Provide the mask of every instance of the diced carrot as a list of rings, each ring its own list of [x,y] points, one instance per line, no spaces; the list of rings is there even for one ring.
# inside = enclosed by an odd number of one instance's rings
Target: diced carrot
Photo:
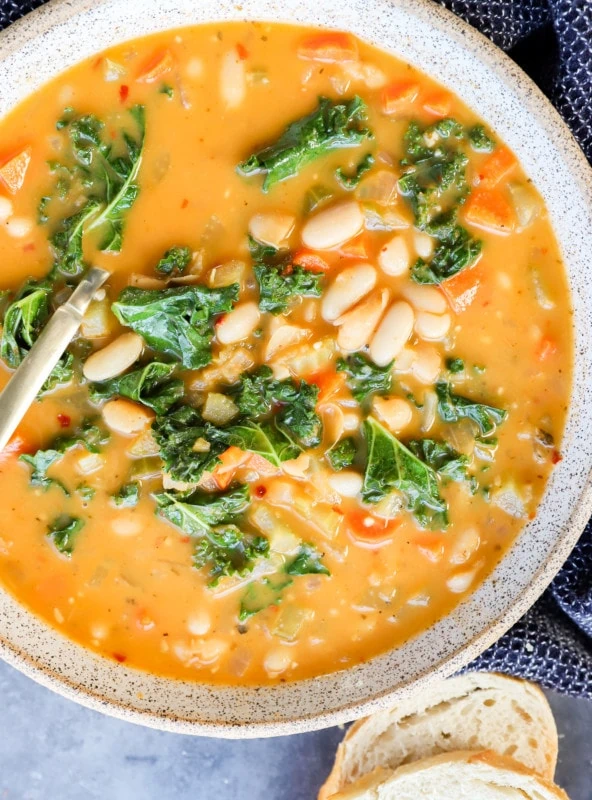
[[[346,376],[345,372],[338,372],[332,369],[313,376],[309,378],[309,382],[319,387],[318,403],[322,403],[341,390],[346,380]]]
[[[292,260],[294,265],[300,266],[309,271],[317,273],[321,273],[329,271],[331,267],[329,263],[324,258],[314,251],[306,249],[300,249],[295,254]]]
[[[461,313],[473,303],[481,285],[482,280],[484,276],[484,272],[482,264],[478,263],[471,267],[464,269],[452,277],[442,282],[441,288],[452,308],[457,313]]]
[[[31,453],[35,449],[31,441],[22,434],[18,432],[14,434],[5,447],[0,453],[0,466],[10,463],[12,460],[24,453]]]
[[[510,201],[504,192],[498,189],[489,190],[485,189],[478,189],[471,194],[466,204],[464,215],[467,222],[484,229],[501,234],[508,234],[514,229],[516,222],[515,211]]]
[[[441,90],[437,90],[429,93],[423,97],[423,109],[436,117],[443,118],[450,115],[452,108],[452,97],[448,92]]]
[[[0,168],[0,178],[10,193],[15,194],[20,190],[23,185],[30,162],[32,153],[32,147],[27,147],[17,154],[6,160]]]
[[[557,353],[558,347],[556,340],[548,336],[543,336],[537,345],[536,356],[540,362],[548,359],[548,358]]]
[[[358,50],[357,43],[351,35],[340,32],[323,32],[303,39],[298,46],[298,58],[328,63],[350,62],[358,60]]]
[[[399,81],[390,84],[383,89],[381,98],[382,112],[388,115],[394,115],[401,112],[412,106],[419,96],[420,88],[418,83],[409,81]]]
[[[153,83],[159,79],[173,68],[174,62],[171,52],[168,50],[160,50],[150,56],[144,63],[140,69],[137,76],[138,81],[146,83]]]
[[[278,473],[279,469],[264,457],[258,454],[250,454],[250,456],[246,462],[239,469],[246,468],[255,472],[256,472],[263,477],[276,475]]]
[[[226,489],[232,481],[238,468],[247,462],[252,455],[235,446],[231,446],[220,455],[220,463],[216,465],[212,473],[213,478],[220,489]]]
[[[355,539],[370,543],[376,543],[391,536],[401,523],[401,519],[387,520],[376,517],[368,512],[359,510],[349,512],[345,515],[346,525],[349,532]]]
[[[366,233],[362,233],[342,246],[337,252],[342,256],[347,257],[364,259],[368,257],[368,246],[367,248],[368,241]]]
[[[503,178],[505,178],[518,162],[512,152],[503,146],[497,148],[485,161],[481,166],[478,173],[476,182],[480,188],[487,189],[491,189],[497,186]]]

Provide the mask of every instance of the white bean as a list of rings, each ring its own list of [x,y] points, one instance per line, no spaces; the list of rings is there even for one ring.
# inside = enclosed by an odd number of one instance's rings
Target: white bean
[[[363,478],[359,473],[352,470],[343,470],[332,475],[328,480],[329,485],[340,495],[344,497],[356,497],[361,491],[363,483]]]
[[[102,410],[103,417],[108,427],[117,432],[126,435],[136,434],[145,429],[150,423],[154,417],[153,413],[145,407],[125,399],[117,399],[106,402]]]
[[[190,614],[187,623],[187,628],[192,635],[199,636],[203,636],[210,630],[211,624],[210,616],[207,611],[201,609]]]
[[[404,274],[408,271],[410,264],[410,255],[408,246],[402,235],[395,235],[392,239],[383,246],[379,254],[378,259],[379,266],[387,275],[394,276],[399,276]]]
[[[432,237],[422,232],[414,231],[414,244],[416,253],[418,257],[425,259],[430,257],[434,248],[434,241]]]
[[[352,352],[360,349],[367,345],[379,322],[390,299],[390,293],[386,288],[373,293],[337,320],[335,324],[340,326],[337,338],[338,346],[343,350]]]
[[[13,207],[11,201],[6,197],[0,195],[0,223],[4,223],[12,215],[13,211]]]
[[[417,348],[411,367],[411,371],[414,377],[421,383],[425,385],[430,385],[436,382],[442,368],[442,358],[439,352],[435,347],[427,345],[423,345]]]
[[[340,272],[323,296],[321,310],[322,318],[329,322],[334,322],[353,306],[363,298],[374,288],[377,278],[376,270],[372,265],[362,263],[347,268]]]
[[[111,522],[111,528],[118,536],[134,536],[141,532],[142,528],[142,522],[140,518],[132,512],[118,514]]]
[[[225,54],[222,60],[220,76],[220,88],[221,96],[227,108],[231,109],[236,108],[242,104],[246,94],[246,76],[244,63],[234,48]]]
[[[185,70],[188,77],[192,79],[198,79],[202,77],[204,72],[204,63],[202,59],[197,57],[192,57],[187,63],[186,70]]]
[[[277,648],[269,651],[264,660],[264,667],[270,676],[281,674],[290,667],[292,660],[290,652],[285,648]]]
[[[372,406],[373,410],[382,422],[394,433],[399,432],[409,425],[412,419],[413,414],[410,404],[402,398],[394,397],[375,397]]]
[[[344,431],[355,431],[359,429],[361,425],[361,417],[356,413],[352,411],[343,414],[343,427]]]
[[[379,326],[370,344],[370,358],[379,366],[386,366],[397,356],[411,335],[414,323],[414,313],[412,307],[405,301],[398,301],[393,304],[387,312]]]
[[[248,338],[257,327],[260,320],[260,312],[258,306],[255,302],[249,301],[238,305],[230,312],[223,317],[216,325],[216,335],[219,342],[224,345],[233,344]]]
[[[348,201],[331,207],[320,212],[306,222],[302,230],[302,240],[305,246],[313,249],[322,250],[335,248],[352,238],[362,230],[364,223],[364,216],[358,203],[354,201]]]
[[[446,583],[449,590],[454,593],[462,593],[468,590],[476,576],[477,568],[474,569],[458,572],[448,579]]]
[[[133,364],[141,355],[144,345],[144,340],[138,334],[130,332],[123,334],[100,350],[92,354],[86,361],[83,368],[84,376],[90,381],[106,381],[121,374]]]
[[[449,314],[438,315],[428,312],[422,311],[417,314],[415,325],[415,332],[420,338],[431,341],[440,340],[446,336],[450,328],[451,322],[451,318]]]
[[[294,215],[278,212],[256,213],[251,219],[249,223],[249,231],[252,237],[258,241],[269,245],[279,249],[285,242],[290,235],[294,227],[295,219]]]
[[[434,286],[413,284],[410,284],[403,289],[403,296],[419,311],[425,311],[437,314],[442,314],[447,311],[448,305],[442,292]]]
[[[13,216],[5,222],[7,233],[14,238],[23,238],[31,232],[33,228],[33,222],[31,219],[24,217],[19,217]]]
[[[459,534],[453,544],[449,554],[449,562],[453,564],[462,564],[469,560],[477,550],[480,544],[480,537],[479,533],[476,529],[471,527]]]

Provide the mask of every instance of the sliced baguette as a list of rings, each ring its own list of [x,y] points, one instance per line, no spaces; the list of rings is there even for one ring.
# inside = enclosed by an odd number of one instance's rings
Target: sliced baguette
[[[334,767],[319,794],[319,800],[325,800],[379,766],[390,769],[441,753],[459,750],[491,750],[501,755],[510,757],[548,779],[553,779],[557,759],[558,741],[556,726],[551,710],[542,692],[533,684],[499,675],[486,673],[474,673],[441,681],[418,696],[404,700],[391,710],[377,713],[353,725],[338,748]]]
[[[556,785],[514,761],[500,756],[490,751],[479,752],[463,751],[444,754],[403,766],[393,771],[379,768],[334,796],[334,800],[569,800],[566,794]]]

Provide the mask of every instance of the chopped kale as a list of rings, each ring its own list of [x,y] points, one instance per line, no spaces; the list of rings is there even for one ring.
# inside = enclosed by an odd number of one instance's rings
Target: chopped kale
[[[241,599],[239,616],[239,620],[243,622],[252,616],[264,610],[270,606],[279,604],[282,599],[282,591],[293,583],[292,578],[282,575],[278,576],[265,577],[257,581],[253,581],[249,583]]]
[[[223,433],[229,446],[236,446],[243,450],[248,451],[261,456],[277,467],[281,466],[282,462],[296,458],[301,454],[302,450],[277,423],[275,419],[268,422],[258,423],[249,420],[242,423],[238,423],[227,429]]]
[[[355,459],[357,450],[356,443],[353,437],[345,437],[338,442],[325,454],[331,466],[335,471],[339,471],[352,465]]]
[[[476,490],[476,480],[468,473],[469,457],[459,453],[446,443],[428,439],[410,440],[407,444],[408,449],[422,461],[438,473],[443,479],[458,482],[466,482],[470,484],[472,491]]]
[[[31,486],[42,487],[45,491],[53,485],[57,486],[63,490],[66,495],[69,495],[68,491],[61,482],[48,476],[47,471],[55,462],[62,458],[63,453],[53,449],[39,450],[34,454],[21,454],[18,459],[31,467],[30,482]]]
[[[462,419],[470,419],[478,426],[481,436],[487,437],[494,433],[497,426],[504,422],[507,417],[507,412],[503,409],[480,403],[453,393],[450,384],[440,381],[436,385],[436,393],[438,397],[438,414],[444,422],[457,422]]]
[[[174,275],[182,275],[185,271],[191,262],[192,256],[192,250],[188,247],[178,247],[173,247],[166,251],[156,267],[156,271],[163,275],[169,276]]]
[[[269,541],[264,537],[244,534],[238,527],[232,525],[225,525],[211,531],[199,541],[194,552],[193,563],[196,568],[200,569],[205,567],[209,568],[210,586],[215,586],[221,578],[236,575],[243,576],[252,571],[258,559],[266,556],[269,551]]]
[[[453,374],[457,374],[463,372],[465,368],[465,364],[463,360],[459,358],[446,358],[446,367],[449,372]]]
[[[432,468],[421,461],[379,423],[370,416],[363,424],[368,448],[368,457],[362,493],[363,500],[368,503],[377,503],[394,490],[401,492],[405,497],[408,509],[422,527],[445,529],[448,524],[447,504],[441,496],[439,491],[437,474]]]
[[[291,254],[287,251],[277,250],[273,247],[262,245],[251,238],[249,242],[254,271],[259,287],[260,294],[259,305],[261,310],[276,315],[285,311],[293,299],[304,296],[319,297],[322,291],[322,274],[311,272],[298,265],[292,265]]]
[[[337,168],[335,175],[338,182],[344,189],[349,190],[355,189],[359,184],[363,176],[369,171],[370,171],[375,162],[375,157],[371,154],[366,154],[360,161],[356,167],[352,175],[347,175],[342,168]]]
[[[306,165],[336,149],[356,147],[364,141],[373,137],[370,130],[361,126],[367,116],[366,106],[360,97],[355,97],[347,102],[336,103],[328,98],[320,97],[317,109],[310,114],[290,124],[275,143],[257,152],[238,165],[237,170],[242,176],[264,175],[263,190],[265,193],[277,183],[297,175]]]
[[[118,492],[117,492],[111,496],[111,500],[114,505],[118,507],[134,507],[138,504],[140,497],[140,485],[135,481],[122,485]]]
[[[59,552],[67,558],[71,558],[78,533],[81,531],[85,524],[84,520],[64,514],[62,514],[52,521],[48,527],[47,535]]]
[[[293,560],[288,563],[285,568],[286,574],[293,576],[299,576],[307,574],[319,574],[330,575],[330,571],[321,561],[322,555],[310,544],[303,543],[300,547],[298,552]]]
[[[420,258],[413,264],[411,272],[412,281],[422,284],[438,284],[455,275],[462,270],[474,264],[480,256],[482,249],[483,242],[471,236],[466,229],[457,224],[447,235],[441,238],[432,257],[428,262]]]
[[[176,369],[176,365],[154,361],[139,369],[125,375],[117,377],[102,383],[95,383],[91,385],[89,394],[92,402],[97,402],[117,396],[125,397],[139,402],[152,409],[159,415],[163,415],[183,398],[184,392],[184,384],[181,379],[172,377]]]
[[[249,491],[248,486],[237,486],[223,493],[210,493],[198,490],[191,493],[165,492],[154,495],[158,508],[158,515],[168,520],[190,536],[201,537],[206,535],[219,525],[234,523],[247,508],[249,501]]]
[[[394,362],[384,367],[377,366],[365,355],[358,352],[337,361],[337,370],[346,372],[348,376],[347,384],[354,397],[361,404],[374,394],[388,394],[392,385],[392,368]]]
[[[495,148],[496,144],[493,138],[486,132],[485,127],[481,124],[477,124],[470,128],[467,133],[469,141],[474,150],[487,153],[492,152]]]
[[[238,297],[239,285],[233,284],[228,287],[213,289],[198,285],[160,290],[148,290],[132,287],[125,288],[111,308],[121,324],[129,327],[143,337],[148,345],[158,352],[166,354],[181,362],[184,367],[196,370],[207,365],[211,360],[211,343],[213,335],[214,318],[219,314],[230,311]]]
[[[166,95],[169,99],[173,98],[175,93],[173,88],[170,84],[163,83],[159,89],[159,93]]]

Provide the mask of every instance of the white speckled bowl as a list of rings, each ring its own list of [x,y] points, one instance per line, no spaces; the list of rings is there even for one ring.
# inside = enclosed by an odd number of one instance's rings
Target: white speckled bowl
[[[371,660],[367,664],[311,680],[260,688],[213,687],[158,678],[100,658],[69,641],[0,591],[0,653],[4,659],[37,681],[82,704],[128,720],[166,730],[226,737],[254,737],[300,732],[348,721],[386,706],[402,694],[420,690],[433,679],[452,673],[482,652],[526,611],[560,568],[592,512],[592,406],[590,402],[592,351],[592,282],[589,275],[592,246],[592,176],[586,160],[555,110],[517,66],[477,32],[429,0],[281,0],[244,0],[239,4],[226,0],[55,0],[5,31],[0,38],[2,77],[0,116],[63,69],[114,43],[168,28],[215,20],[258,19],[320,25],[348,30],[414,64],[452,89],[507,141],[546,200],[567,267],[573,299],[576,344],[573,398],[562,450],[565,459],[556,468],[535,521],[530,523],[495,571],[472,596],[447,617],[404,646]]]

